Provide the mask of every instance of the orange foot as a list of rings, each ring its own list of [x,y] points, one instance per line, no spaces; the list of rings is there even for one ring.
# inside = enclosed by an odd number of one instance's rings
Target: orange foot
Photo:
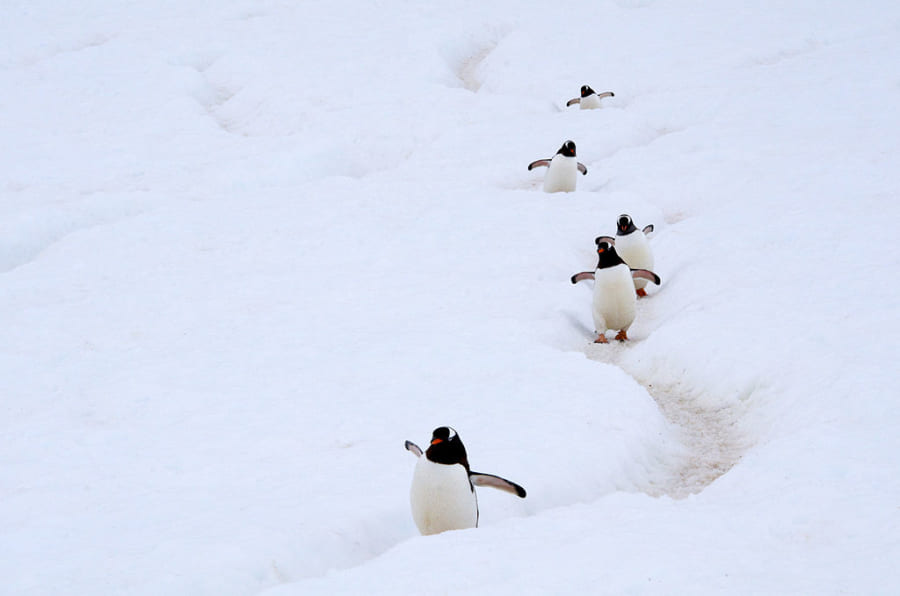
[[[643,297],[647,296],[647,293],[645,289],[641,288],[640,289],[636,289],[636,293],[638,297]]]
[[[593,343],[606,344],[608,343],[608,341],[604,334],[599,334],[597,338]]]
[[[619,341],[624,341],[628,339],[627,335],[625,330],[620,330],[616,336],[615,339]]]

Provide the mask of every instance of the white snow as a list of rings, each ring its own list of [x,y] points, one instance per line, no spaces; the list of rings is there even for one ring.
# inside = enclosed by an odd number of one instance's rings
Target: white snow
[[[151,2],[8,0],[0,6],[0,266],[0,591],[7,594],[284,596],[318,593],[894,594],[900,591],[900,402],[898,396],[900,133],[900,7],[894,2],[631,0],[557,3],[459,0],[438,3],[246,0]],[[473,469],[514,479],[528,490],[527,499],[480,487],[481,528],[420,537],[411,519],[407,494],[416,459],[402,448],[406,438],[421,444],[442,424],[458,429]],[[650,286],[625,345],[593,346],[590,281],[572,287],[568,277],[595,265],[593,238],[613,232],[620,212],[655,228],[651,241],[662,286]],[[572,138],[588,171],[575,193],[546,195],[527,163]],[[564,108],[583,84],[615,92],[599,111]]]

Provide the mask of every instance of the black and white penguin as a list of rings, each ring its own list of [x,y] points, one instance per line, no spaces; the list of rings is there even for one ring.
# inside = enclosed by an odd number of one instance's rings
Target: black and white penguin
[[[579,104],[581,109],[597,109],[601,107],[600,99],[607,97],[614,97],[614,92],[606,92],[598,94],[588,85],[582,85],[580,93],[580,97],[569,100],[566,105],[568,107],[572,105]]]
[[[654,265],[654,258],[648,242],[647,235],[652,232],[654,227],[651,223],[639,231],[628,214],[621,214],[617,220],[617,230],[615,239],[608,236],[598,237],[595,242],[607,241],[614,246],[618,254],[631,268],[652,270]],[[634,278],[634,284],[637,295],[642,298],[647,295],[645,288],[648,282],[642,278]]]
[[[536,167],[547,166],[548,170],[543,183],[543,191],[548,192],[573,192],[576,188],[577,173],[581,171],[581,175],[586,175],[587,171],[586,167],[576,159],[576,147],[573,141],[567,140],[552,159],[541,159],[534,161],[527,166],[529,171]]]
[[[616,339],[620,341],[627,340],[627,330],[634,321],[636,310],[636,296],[632,279],[641,278],[660,284],[660,278],[653,272],[643,269],[631,269],[617,253],[615,247],[605,240],[597,238],[598,265],[594,272],[582,272],[572,276],[571,280],[573,284],[586,279],[594,279],[592,310],[595,327],[598,336],[594,343],[608,343],[605,334],[607,330],[617,330]]]
[[[415,468],[410,493],[410,499],[413,519],[422,535],[438,534],[444,531],[477,527],[479,515],[475,486],[489,486],[515,494],[523,499],[526,495],[526,490],[517,484],[497,476],[471,471],[469,465],[465,448],[455,430],[449,427],[440,427],[434,430],[429,447],[424,453],[416,444],[406,440],[405,447],[419,458]]]

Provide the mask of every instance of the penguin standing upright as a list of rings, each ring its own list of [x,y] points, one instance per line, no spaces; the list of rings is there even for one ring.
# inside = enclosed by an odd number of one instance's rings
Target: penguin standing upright
[[[536,167],[547,166],[548,170],[543,183],[543,190],[548,193],[557,192],[573,192],[576,188],[577,173],[581,171],[581,175],[586,175],[587,171],[586,167],[576,159],[576,147],[574,141],[568,140],[562,146],[553,158],[535,160],[527,166],[529,171]]]
[[[489,486],[515,494],[523,499],[526,495],[526,490],[517,484],[497,476],[470,471],[466,451],[456,431],[449,427],[439,427],[433,431],[431,443],[425,453],[415,444],[406,440],[405,447],[419,458],[415,468],[410,493],[410,500],[413,519],[421,534],[426,535],[436,534],[444,531],[477,527],[479,514],[474,486]]]
[[[600,98],[609,97],[614,97],[614,92],[605,92],[598,95],[589,85],[582,85],[580,92],[580,97],[569,100],[566,105],[568,107],[572,105],[579,104],[581,109],[596,109],[601,108]]]
[[[594,279],[592,307],[593,318],[598,336],[594,343],[608,343],[605,334],[606,330],[619,330],[616,339],[620,341],[628,340],[627,331],[633,322],[636,314],[636,296],[633,283],[633,278],[643,278],[658,284],[660,280],[656,273],[643,269],[631,269],[617,253],[615,247],[598,237],[597,242],[598,264],[595,272],[583,272],[573,275],[570,281],[574,284],[585,279]]]
[[[617,230],[615,239],[607,236],[598,237],[595,242],[606,241],[614,245],[617,252],[621,257],[631,268],[652,270],[654,265],[654,258],[646,236],[654,230],[652,223],[639,231],[628,214],[621,214],[617,221]],[[634,278],[634,284],[637,295],[642,298],[647,295],[645,288],[648,282],[642,278]]]

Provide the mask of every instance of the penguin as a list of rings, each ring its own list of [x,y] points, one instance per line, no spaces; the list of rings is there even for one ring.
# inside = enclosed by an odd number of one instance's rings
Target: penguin
[[[571,276],[571,282],[575,284],[586,279],[594,279],[592,310],[596,330],[598,336],[594,343],[608,343],[605,334],[606,330],[618,330],[615,340],[623,341],[627,340],[627,330],[634,321],[636,310],[636,294],[634,290],[633,279],[638,278],[649,280],[656,284],[660,284],[660,279],[654,272],[644,269],[631,269],[617,253],[614,246],[601,238],[597,238],[598,263],[595,272],[582,272]]]
[[[609,97],[614,97],[614,92],[606,92],[598,94],[588,85],[582,85],[580,93],[580,97],[569,100],[566,105],[568,107],[576,104],[580,104],[580,109],[596,109],[601,108],[600,98]]]
[[[419,458],[415,468],[410,493],[410,500],[413,519],[422,535],[431,535],[450,530],[464,529],[478,527],[479,514],[475,486],[488,486],[512,493],[521,498],[526,498],[526,490],[519,485],[498,476],[475,472],[470,469],[465,448],[456,431],[449,427],[444,426],[434,429],[428,449],[424,453],[414,442],[406,441],[404,447]]]
[[[586,176],[587,172],[586,166],[576,160],[576,147],[574,141],[568,140],[562,146],[553,158],[536,160],[528,165],[528,170],[541,166],[547,166],[548,170],[543,183],[543,190],[548,193],[557,192],[574,192],[576,187],[577,171]]]
[[[595,243],[605,241],[614,246],[617,252],[631,268],[652,270],[654,263],[654,259],[646,236],[654,230],[654,226],[650,224],[646,226],[639,232],[628,213],[618,216],[616,237],[603,236],[596,238]],[[638,297],[644,297],[648,294],[645,289],[648,280],[641,278],[636,278],[633,283]]]

